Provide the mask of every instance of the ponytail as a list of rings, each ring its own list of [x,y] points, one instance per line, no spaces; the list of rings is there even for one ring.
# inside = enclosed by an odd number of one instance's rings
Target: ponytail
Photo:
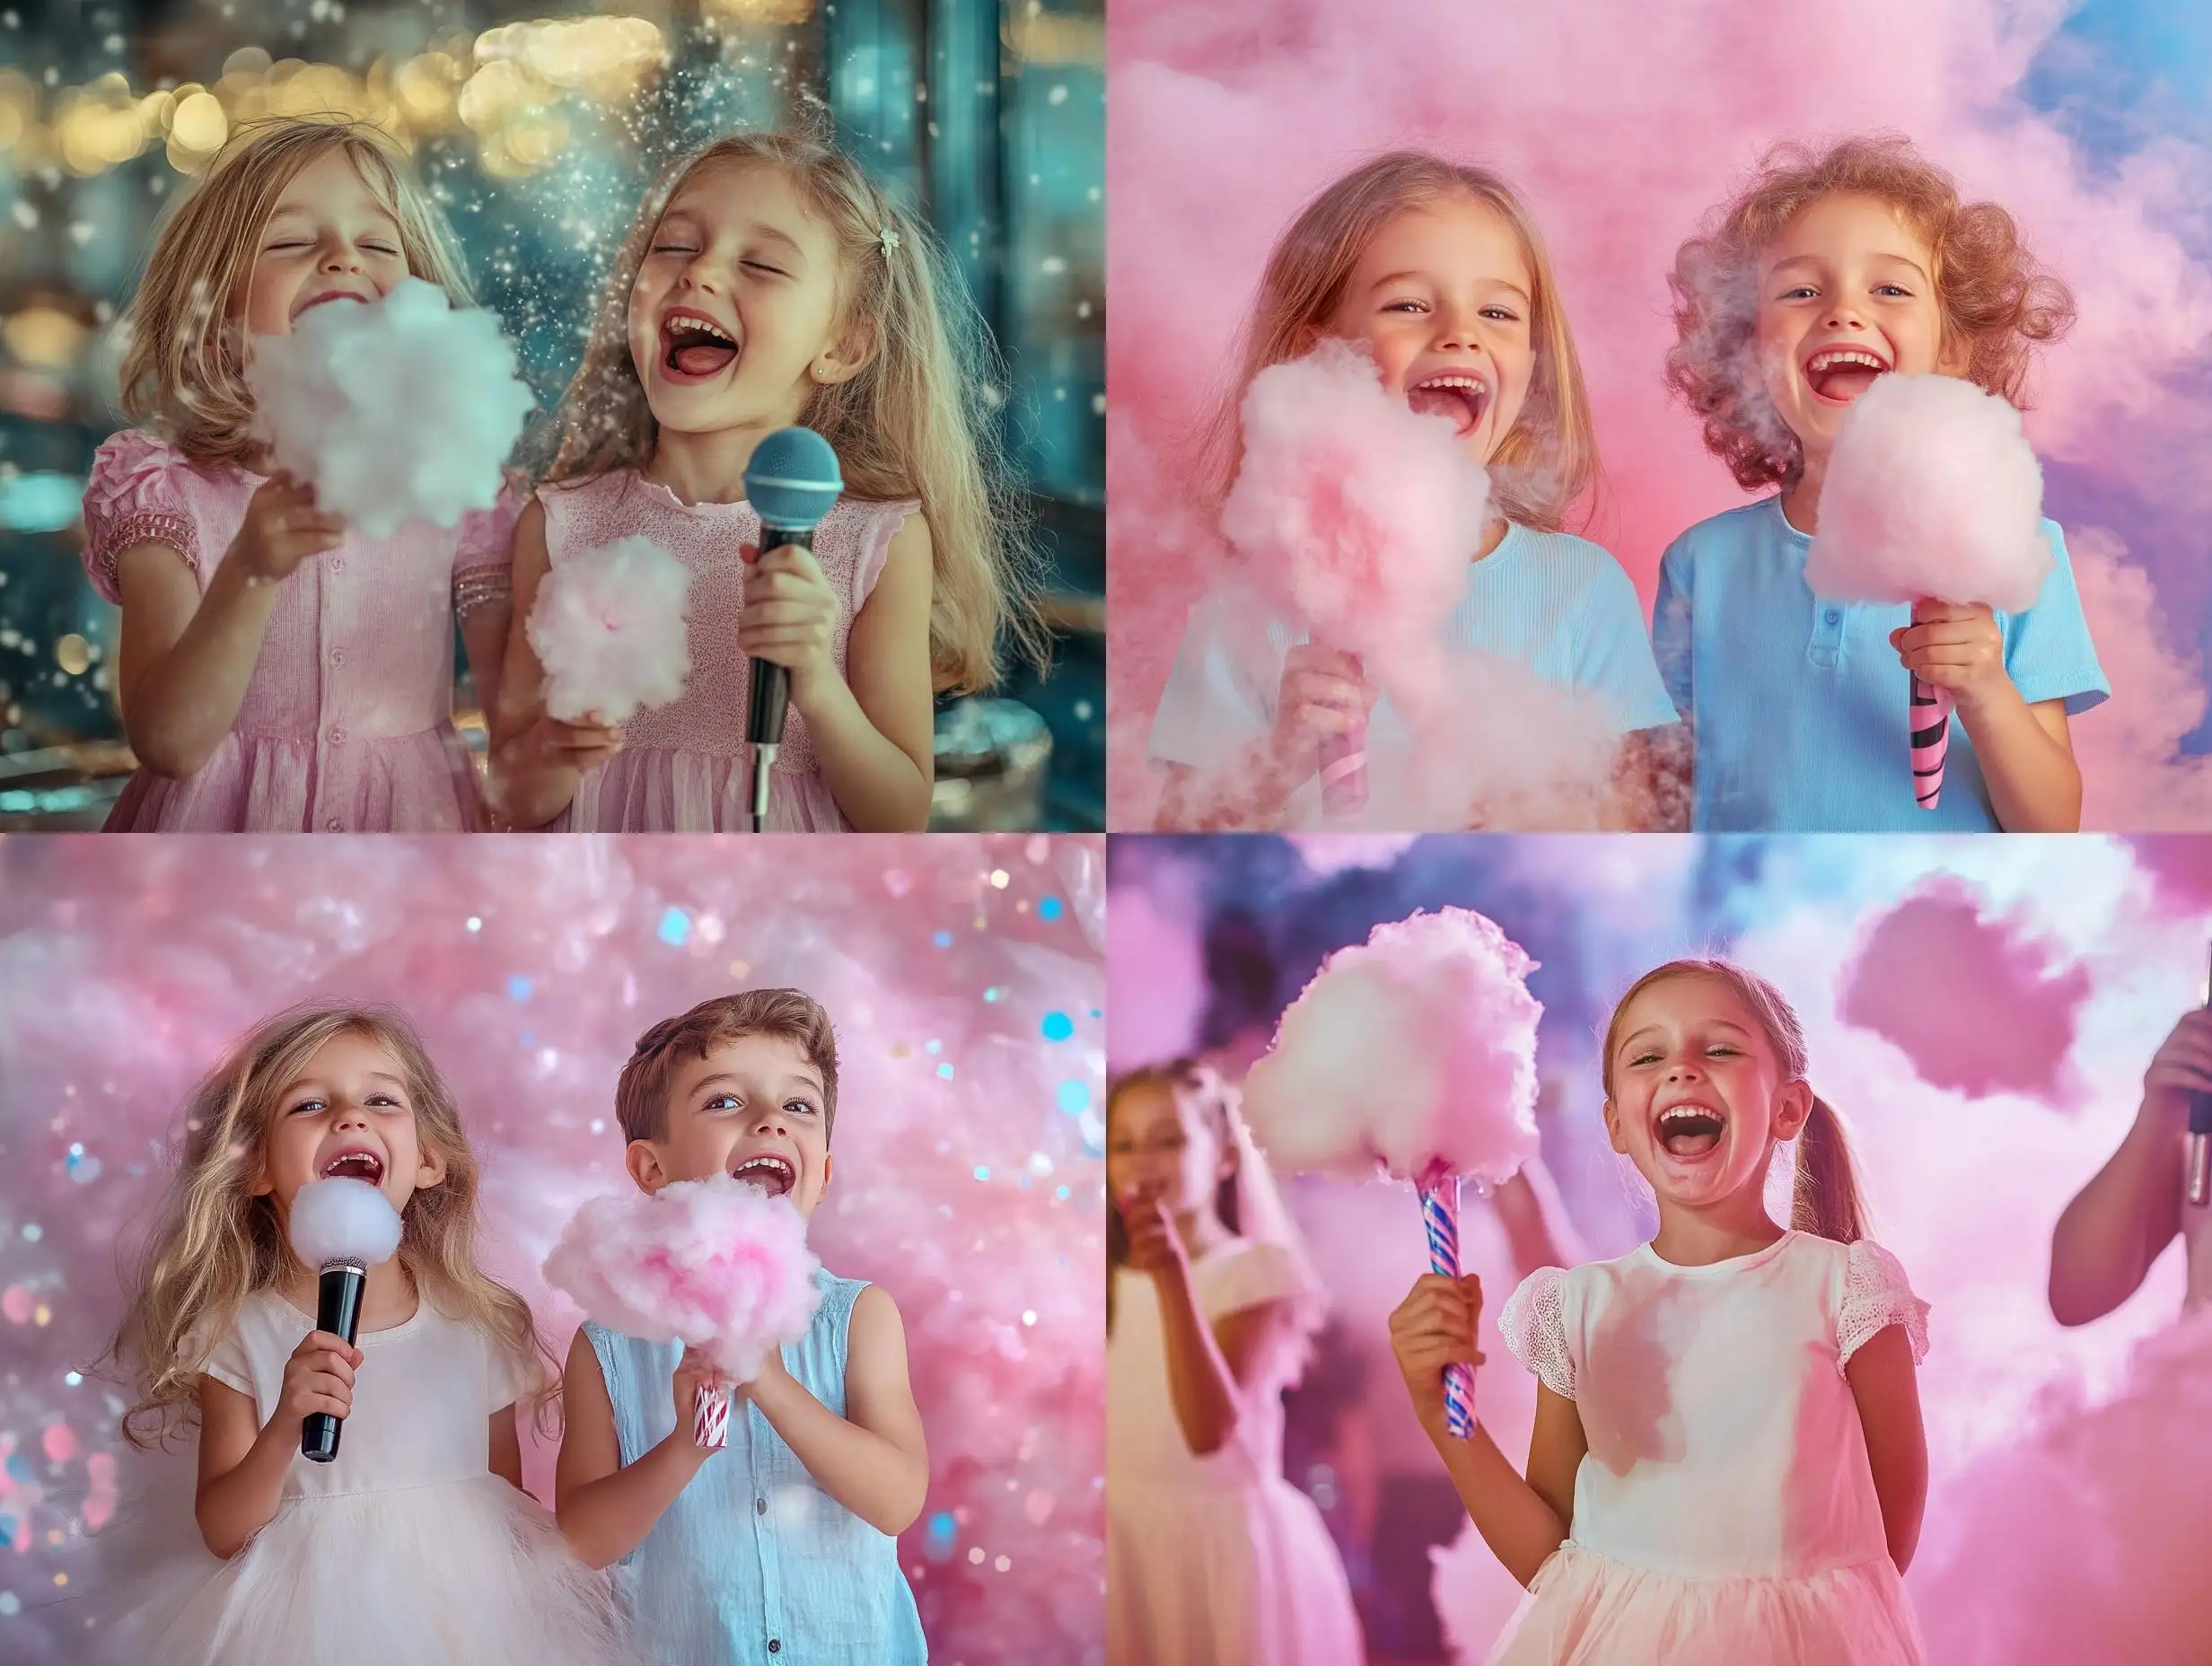
[[[1792,1223],[1795,1230],[1848,1244],[1864,1237],[1865,1225],[1856,1163],[1842,1118],[1830,1105],[1816,1096],[1810,1114],[1797,1138],[1795,1167]]]

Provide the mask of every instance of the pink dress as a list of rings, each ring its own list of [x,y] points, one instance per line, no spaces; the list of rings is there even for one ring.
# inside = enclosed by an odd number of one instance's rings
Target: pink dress
[[[1588,1445],[1576,1477],[1569,1537],[1537,1572],[1516,1622],[1491,1656],[1492,1666],[1713,1666],[1719,1662],[1789,1662],[1791,1666],[1924,1666],[1920,1632],[1888,1548],[1859,1412],[1844,1369],[1856,1349],[1892,1325],[1903,1325],[1917,1361],[1927,1350],[1926,1312],[1895,1259],[1870,1241],[1845,1244],[1793,1231],[1762,1251],[1700,1267],[1664,1262],[1647,1244],[1614,1261],[1532,1273],[1503,1309],[1498,1327],[1514,1355],[1552,1391],[1575,1402]]]
[[[139,769],[106,823],[110,831],[426,831],[480,829],[486,820],[470,756],[452,723],[455,617],[508,602],[512,529],[522,500],[512,491],[494,509],[468,515],[456,530],[409,526],[382,540],[350,535],[331,550],[306,560],[283,583],[237,721],[198,772],[180,781]],[[201,463],[147,433],[127,429],[99,448],[84,501],[86,566],[96,590],[119,604],[116,562],[121,551],[142,541],[165,544],[186,560],[203,592],[243,521],[249,499],[266,478],[230,463]]]
[[[750,771],[745,739],[750,685],[749,661],[735,647],[744,571],[739,548],[758,539],[759,518],[745,503],[685,504],[666,487],[623,470],[585,480],[539,488],[551,566],[627,537],[647,537],[677,556],[692,575],[688,639],[692,670],[682,697],[668,706],[635,713],[624,726],[624,748],[609,762],[584,775],[568,810],[551,825],[561,831],[744,831],[749,824]],[[892,537],[920,504],[917,500],[879,502],[841,498],[816,530],[812,553],[841,603],[832,649],[843,671],[851,625],[882,574]],[[776,760],[767,830],[781,832],[849,830],[822,776],[805,718],[794,707]]]

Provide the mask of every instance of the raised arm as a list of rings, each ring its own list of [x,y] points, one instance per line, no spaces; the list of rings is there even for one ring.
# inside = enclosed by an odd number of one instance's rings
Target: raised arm
[[[672,1434],[628,1467],[622,1465],[612,1407],[594,1350],[581,1328],[573,1341],[563,1375],[564,1429],[556,1470],[556,1517],[573,1555],[589,1567],[603,1567],[634,1552],[693,1476],[715,1454],[697,1445],[691,1438],[696,1395],[714,1376],[703,1362],[680,1363],[672,1387],[676,1416]]]

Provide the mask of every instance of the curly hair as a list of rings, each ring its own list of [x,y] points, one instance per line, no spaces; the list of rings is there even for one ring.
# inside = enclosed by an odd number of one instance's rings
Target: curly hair
[[[1791,142],[1771,148],[1737,193],[1680,248],[1670,280],[1678,341],[1667,356],[1665,382],[1701,419],[1705,443],[1745,489],[1795,484],[1804,471],[1804,450],[1767,395],[1756,360],[1758,264],[1760,251],[1813,203],[1827,195],[1862,194],[1888,202],[1932,252],[1934,282],[1946,341],[1966,347],[1966,379],[2022,408],[2032,350],[2063,335],[2076,317],[2072,294],[2024,248],[2013,215],[1993,202],[1962,202],[1953,178],[1924,159],[1902,135],[1846,137],[1820,149]]]

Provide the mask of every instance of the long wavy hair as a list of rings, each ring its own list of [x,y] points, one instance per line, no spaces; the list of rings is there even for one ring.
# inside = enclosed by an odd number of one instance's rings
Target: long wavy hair
[[[1815,1094],[1812,1112],[1797,1137],[1793,1187],[1792,1225],[1798,1231],[1847,1243],[1865,1236],[1866,1225],[1861,1187],[1845,1124],[1831,1106]],[[1661,981],[1687,977],[1708,978],[1725,986],[1753,1015],[1775,1053],[1785,1082],[1807,1080],[1808,1060],[1802,1024],[1794,1008],[1772,984],[1741,966],[1720,960],[1688,959],[1665,963],[1639,978],[1617,1003],[1606,1032],[1602,1065],[1604,1091],[1609,1103],[1614,1092],[1614,1060],[1625,1016],[1638,995]]]
[[[799,419],[832,445],[852,495],[871,500],[918,499],[932,535],[935,562],[930,627],[932,666],[939,690],[979,691],[997,681],[1001,636],[1041,667],[1049,644],[1037,609],[1034,548],[997,428],[993,399],[1005,375],[985,326],[931,231],[882,192],[849,157],[812,133],[750,132],[723,137],[670,163],[646,197],[601,292],[583,360],[556,413],[544,478],[549,486],[645,466],[653,458],[658,430],[629,350],[628,318],[631,291],[666,207],[701,171],[718,166],[769,166],[784,172],[836,240],[839,254],[838,316],[843,327],[863,332],[870,348],[864,368],[845,382],[812,387]]]
[[[302,171],[330,154],[343,154],[397,224],[409,274],[444,287],[457,307],[474,304],[464,266],[448,226],[395,144],[372,125],[348,119],[281,118],[242,124],[164,222],[120,327],[127,343],[120,368],[120,408],[129,420],[152,425],[198,461],[248,463],[259,449],[252,432],[256,407],[244,379],[246,350],[238,319],[266,226],[285,189]]]
[[[141,1449],[164,1442],[172,1429],[194,1420],[199,1376],[250,1294],[278,1285],[299,1272],[271,1197],[253,1193],[285,1092],[324,1044],[344,1034],[363,1037],[391,1055],[406,1083],[422,1148],[444,1160],[444,1179],[414,1193],[404,1213],[398,1257],[424,1299],[450,1317],[475,1324],[525,1370],[540,1428],[549,1428],[557,1373],[522,1297],[487,1276],[475,1263],[480,1179],[455,1100],[408,1019],[391,1009],[311,1003],[278,1013],[258,1025],[198,1086],[186,1108],[178,1167],[127,1285],[127,1313],[105,1355],[127,1370],[139,1392],[119,1422],[124,1439]]]

